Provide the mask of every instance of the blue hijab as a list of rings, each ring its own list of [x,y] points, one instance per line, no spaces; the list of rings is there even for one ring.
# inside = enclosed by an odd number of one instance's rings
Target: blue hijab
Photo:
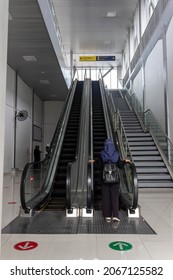
[[[104,148],[101,152],[101,157],[103,161],[103,162],[107,162],[109,161],[113,162],[117,162],[119,157],[119,153],[115,150],[115,147],[113,141],[110,139],[106,139],[104,143]]]

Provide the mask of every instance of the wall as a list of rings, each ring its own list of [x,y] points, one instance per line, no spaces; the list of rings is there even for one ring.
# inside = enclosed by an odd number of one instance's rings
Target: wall
[[[33,106],[33,125],[38,126],[42,131],[42,141],[35,141],[33,138],[32,149],[32,155],[31,157],[33,162],[34,158],[33,156],[34,152],[34,149],[36,145],[38,145],[43,153],[41,155],[41,159],[43,159],[45,154],[44,149],[44,144],[43,146],[44,140],[44,130],[43,126],[44,118],[44,102],[35,94],[34,93]]]
[[[64,105],[64,102],[62,101],[45,101],[44,104],[44,147],[46,147],[47,143],[51,143],[59,118]]]
[[[17,119],[16,126],[16,161],[15,167],[21,169],[23,169],[26,163],[31,161],[31,153],[32,133],[32,89],[30,88],[18,77],[17,96],[17,112],[22,110],[26,110],[28,113],[28,118],[24,121],[18,121]]]
[[[15,73],[8,65],[7,67],[7,77],[6,96],[5,116],[5,136],[4,155],[4,171],[7,172],[11,171],[11,168],[13,168],[14,160],[14,131],[15,121],[14,117],[15,113]]]
[[[32,89],[18,76],[16,81],[16,72],[9,66],[7,66],[7,76],[6,97],[5,120],[5,141],[4,168],[4,172],[10,172],[14,168],[23,169],[26,163],[32,161],[33,157],[33,151],[32,126],[34,124],[38,126],[43,128],[43,103],[38,96],[34,95]],[[28,118],[24,121],[19,121],[15,119],[16,112],[18,112],[21,110],[26,110],[28,113]],[[17,94],[15,93],[16,89],[16,83],[17,81]],[[38,143],[42,146],[42,143]]]
[[[148,57],[148,58],[145,65],[145,102],[146,100],[145,106],[145,110],[150,109],[161,126],[164,131],[165,131],[165,108],[164,87],[164,78],[163,57],[163,45],[162,40],[159,40],[154,48]]]
[[[173,75],[172,77],[173,69],[173,50],[172,43],[173,25],[173,17],[170,23],[166,34],[167,52],[167,73],[168,71],[167,80],[167,95],[168,113],[168,134],[171,141],[173,144],[173,112],[172,108],[173,100]]]
[[[143,85],[142,78],[142,70],[140,70],[134,80],[132,86],[132,93],[136,93],[135,94],[139,101],[142,107],[143,107],[143,92],[142,83]]]
[[[9,2],[8,0],[6,1],[0,1],[0,123],[1,127],[0,132],[0,156],[1,154],[0,161],[0,226],[2,223],[2,207],[3,187],[3,168],[4,150],[5,122],[5,106],[6,86],[7,56],[7,48],[8,28],[8,8]]]

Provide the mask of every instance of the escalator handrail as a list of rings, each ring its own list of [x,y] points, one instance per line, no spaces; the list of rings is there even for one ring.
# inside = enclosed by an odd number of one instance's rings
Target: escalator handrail
[[[67,197],[66,195],[67,203],[67,208],[70,209],[76,205],[76,200],[79,203],[78,195],[82,192],[84,195],[85,191],[85,186],[87,190],[87,176],[86,179],[86,183],[85,180],[85,175],[89,173],[85,171],[85,162],[83,158],[88,161],[88,154],[86,154],[88,149],[89,144],[88,143],[88,139],[84,139],[84,131],[86,128],[88,124],[89,118],[88,114],[89,108],[86,103],[85,100],[86,100],[88,91],[87,90],[90,79],[85,79],[84,82],[83,90],[82,95],[82,99],[80,111],[80,118],[77,145],[75,160],[68,165],[68,170],[66,180],[66,191]],[[74,176],[76,176],[75,187],[73,194],[73,197],[71,196],[74,186],[73,187],[74,181]],[[81,183],[81,179],[82,181],[83,179],[82,184]],[[80,189],[81,187],[82,185],[82,189]],[[85,133],[86,135],[86,130]],[[83,153],[82,151],[83,148]],[[82,176],[80,175],[83,174]]]
[[[91,209],[93,206],[93,204],[94,188],[93,183],[94,173],[93,164],[88,163],[88,170],[87,187],[87,209]],[[89,114],[90,118],[89,133],[89,159],[93,159],[93,117],[92,93],[92,88],[91,86],[89,98],[90,98],[90,103]]]
[[[129,165],[132,171],[132,178],[133,186],[132,184],[133,190],[133,197],[131,209],[135,209],[134,210],[138,207],[138,182],[136,168],[134,162],[130,162],[132,163],[127,163],[127,165]]]
[[[70,88],[69,93],[66,100],[65,105],[62,112],[55,131],[48,155],[46,157],[43,161],[40,161],[40,164],[46,161],[50,156],[50,164],[53,160],[55,156],[54,155],[55,151],[61,148],[59,144],[59,143],[61,139],[59,139],[63,136],[63,132],[66,127],[67,124],[68,114],[71,107],[72,102],[74,94],[73,95],[75,86],[76,88],[77,80],[75,80],[72,84]],[[35,163],[31,162],[33,163],[27,163],[24,168],[22,175],[20,187],[20,191],[21,205],[24,211],[24,212],[28,213],[31,209],[31,207],[26,204],[25,197],[26,177],[31,166],[34,166]],[[52,169],[49,164],[47,171],[47,176],[45,176],[45,179],[42,188],[47,184],[48,186],[48,181],[50,178],[50,174],[52,171]],[[32,201],[32,207],[34,207],[34,198],[37,197],[36,202],[37,204],[38,202],[38,193],[37,195],[33,197],[30,201]],[[57,133],[59,141],[57,139],[57,142],[53,148],[53,146]],[[42,197],[44,192],[44,196],[48,194],[49,191],[45,192],[47,191],[42,192]]]
[[[136,209],[138,201],[138,184],[137,177],[136,168],[134,164],[134,162],[133,161],[131,166],[132,172],[133,185],[132,183],[133,202],[131,206],[134,209]],[[108,98],[105,89],[103,79],[102,79],[100,83],[102,88],[102,95],[104,95],[103,102],[104,102],[104,106],[108,109],[106,110],[110,110],[110,109],[108,105]],[[119,113],[121,127],[124,131],[125,132],[121,117],[120,118],[120,114]],[[110,120],[114,119],[107,113],[111,111],[109,111],[105,114],[107,114],[106,118],[108,118]],[[128,141],[126,135],[126,133],[125,135],[126,139],[126,143],[128,143]],[[110,122],[109,127],[111,126],[111,121],[108,122]],[[119,141],[121,141],[120,138]],[[114,114],[116,113],[115,111]],[[112,130],[111,133],[112,135]],[[129,151],[130,153],[130,148]],[[113,140],[113,137],[112,138]]]

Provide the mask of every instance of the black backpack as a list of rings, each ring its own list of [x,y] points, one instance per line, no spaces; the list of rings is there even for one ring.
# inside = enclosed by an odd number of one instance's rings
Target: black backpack
[[[117,166],[116,163],[109,162],[111,163],[104,163],[103,172],[103,179],[104,183],[118,183],[120,182],[119,171]]]

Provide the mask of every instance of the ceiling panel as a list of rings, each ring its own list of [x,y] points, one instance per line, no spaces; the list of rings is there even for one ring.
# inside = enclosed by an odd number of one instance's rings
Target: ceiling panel
[[[116,66],[121,65],[122,54],[127,36],[138,1],[139,0],[50,0],[53,4],[67,58],[70,67],[70,53],[72,50],[74,66],[95,66],[99,67],[104,66]],[[34,88],[35,93],[43,100],[65,100],[68,90],[65,82],[56,56],[41,13],[37,0],[9,0],[9,12],[12,20],[9,20],[8,53],[8,63],[12,68],[18,72],[20,76],[30,87]],[[116,55],[116,62],[79,62],[79,55]],[[34,56],[37,61],[31,62],[26,62],[22,56]],[[107,17],[107,13],[116,13],[116,17]],[[41,84],[39,80],[48,80],[49,84]]]
[[[57,18],[58,23],[61,33],[62,39],[69,62],[70,64],[70,51],[72,51],[76,60],[76,66],[81,66],[81,62],[79,62],[79,55],[116,55],[116,54],[120,55],[124,49],[129,27],[131,26],[132,21],[138,0],[88,0],[90,1],[82,0],[52,0]],[[107,17],[108,13],[114,13],[115,12],[117,17]],[[117,61],[112,63],[113,66],[117,66]],[[105,64],[110,65],[110,62]],[[120,63],[119,59],[118,66]]]
[[[68,90],[65,82],[56,56],[41,14],[38,4],[36,0],[9,0],[9,10],[12,20],[9,20],[8,45],[8,63],[31,88],[34,88],[35,93],[43,100],[65,100]],[[22,56],[33,56],[38,60],[33,62],[26,62]],[[39,80],[48,80],[50,84],[41,84]]]

